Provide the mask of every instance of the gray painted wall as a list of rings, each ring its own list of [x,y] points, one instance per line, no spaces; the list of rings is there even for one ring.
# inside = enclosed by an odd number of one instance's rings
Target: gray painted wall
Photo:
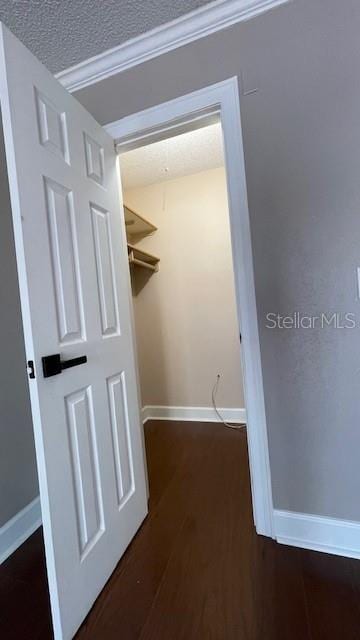
[[[269,330],[264,326],[267,312],[318,314],[322,312],[354,312],[360,320],[360,302],[357,297],[355,270],[360,263],[360,90],[358,77],[360,65],[360,8],[358,0],[296,0],[267,14],[172,52],[77,93],[77,97],[102,124],[236,74],[242,78],[246,89],[259,88],[258,92],[241,98],[245,153],[264,379],[273,489],[276,508],[360,520],[360,475],[359,471],[360,439],[360,330]]]
[[[12,223],[2,129],[0,124],[0,255],[1,259],[0,302],[1,353],[0,362],[0,527],[38,495],[38,488],[29,394],[26,372],[26,362],[22,326]]]

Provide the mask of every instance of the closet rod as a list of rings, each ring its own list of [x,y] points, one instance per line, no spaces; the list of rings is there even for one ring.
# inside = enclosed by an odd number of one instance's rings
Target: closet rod
[[[151,270],[155,272],[158,270],[157,266],[141,260],[137,258],[130,256],[129,259],[129,263],[132,264],[140,266]]]

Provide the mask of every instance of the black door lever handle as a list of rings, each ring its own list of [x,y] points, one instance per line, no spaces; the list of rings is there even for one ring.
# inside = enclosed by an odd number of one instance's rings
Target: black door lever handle
[[[81,356],[67,360],[61,362],[60,354],[54,354],[52,355],[43,357],[42,360],[43,372],[44,378],[50,377],[61,373],[63,369],[67,369],[75,366],[83,364],[87,362],[87,356]]]

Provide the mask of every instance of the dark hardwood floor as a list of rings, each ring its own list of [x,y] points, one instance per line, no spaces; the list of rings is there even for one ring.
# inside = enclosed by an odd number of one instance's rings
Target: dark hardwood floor
[[[248,461],[245,431],[234,431],[215,424],[160,422],[153,421],[146,424],[146,439],[150,484],[150,510],[147,518],[76,636],[78,640],[360,640],[360,562],[282,546],[255,534],[252,522]],[[0,640],[47,640],[52,638],[41,533],[37,533],[0,567]]]

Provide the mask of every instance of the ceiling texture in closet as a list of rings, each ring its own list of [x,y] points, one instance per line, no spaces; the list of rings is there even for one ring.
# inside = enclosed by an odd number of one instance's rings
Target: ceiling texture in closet
[[[144,186],[155,183],[176,178],[219,167],[224,165],[221,124],[217,123],[167,139],[127,152],[120,156],[121,172],[123,187],[127,189]]]

